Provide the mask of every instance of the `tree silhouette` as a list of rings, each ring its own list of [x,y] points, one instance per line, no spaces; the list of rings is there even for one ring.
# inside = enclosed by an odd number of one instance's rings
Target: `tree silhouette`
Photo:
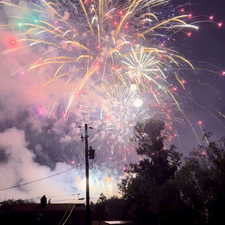
[[[174,177],[175,173],[181,164],[180,155],[179,153],[175,151],[175,146],[165,147],[166,136],[162,135],[165,127],[163,122],[158,120],[149,120],[144,123],[139,123],[135,128],[135,133],[137,144],[137,154],[142,155],[143,159],[135,164],[130,164],[126,178],[122,180],[120,187],[123,197],[132,203],[130,209],[130,214],[142,219],[142,223],[153,224],[158,223],[160,208],[160,204],[163,187],[170,179]]]
[[[94,213],[96,217],[96,219],[100,222],[102,220],[106,219],[107,214],[106,216],[106,214],[105,203],[107,199],[105,195],[102,193],[101,193],[98,200],[97,199],[97,203],[95,205]]]
[[[198,146],[187,158],[183,166],[176,176],[176,183],[179,190],[182,195],[181,196],[182,201],[192,210],[193,219],[193,223],[198,224],[221,224],[225,223],[224,211],[225,209],[225,196],[224,192],[225,182],[225,139],[220,139],[222,140],[211,142],[209,141],[207,144]]]

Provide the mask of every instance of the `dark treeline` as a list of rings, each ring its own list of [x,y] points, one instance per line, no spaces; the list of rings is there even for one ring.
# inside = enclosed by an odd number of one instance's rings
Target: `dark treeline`
[[[138,124],[135,129],[136,133],[136,139],[138,143],[137,154],[144,156],[138,163],[130,165],[126,172],[126,178],[122,180],[119,186],[122,194],[122,198],[113,197],[107,200],[103,193],[96,204],[92,206],[93,218],[101,220],[105,219],[124,220],[134,220],[135,224],[162,225],[167,225],[171,224],[176,225],[214,225],[225,224],[225,139],[214,141],[210,141],[210,134],[205,134],[203,144],[197,147],[190,153],[188,157],[183,158],[181,154],[177,152],[175,146],[167,146],[166,141],[166,135],[164,135],[164,123],[156,120],[151,120],[143,124]]]

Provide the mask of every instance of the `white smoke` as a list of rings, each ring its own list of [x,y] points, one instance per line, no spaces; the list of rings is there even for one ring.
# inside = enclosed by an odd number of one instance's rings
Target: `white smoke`
[[[39,164],[34,161],[35,156],[27,147],[28,143],[26,142],[24,132],[15,128],[12,128],[7,130],[0,134],[0,148],[5,151],[8,159],[4,162],[0,164],[0,172],[1,176],[0,183],[0,189],[3,189],[12,186],[21,184],[31,181],[35,179],[39,179],[44,177],[49,176],[55,173],[69,168],[69,165],[58,165],[56,169],[52,171],[47,167]],[[49,195],[49,196],[62,194],[65,190],[65,186],[60,186],[56,179],[50,179],[52,178],[28,185],[20,186],[17,188],[13,188],[10,190],[0,192],[0,196],[1,200],[12,198],[17,198],[28,199],[45,194]]]

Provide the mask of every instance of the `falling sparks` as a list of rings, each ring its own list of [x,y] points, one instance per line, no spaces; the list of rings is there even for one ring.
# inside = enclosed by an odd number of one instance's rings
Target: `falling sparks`
[[[20,70],[20,74],[26,76],[32,72],[41,77],[44,71],[49,75],[41,85],[42,90],[51,89],[55,84],[61,87],[60,91],[54,94],[57,98],[52,97],[52,106],[37,106],[37,112],[38,116],[56,117],[57,109],[61,107],[60,118],[66,120],[72,115],[78,123],[88,122],[99,131],[91,138],[98,143],[99,148],[104,149],[107,145],[109,150],[105,151],[104,157],[120,159],[126,162],[131,154],[135,147],[131,140],[133,136],[133,129],[137,122],[147,119],[157,117],[165,121],[168,134],[170,140],[177,137],[174,125],[177,121],[185,121],[193,127],[184,111],[181,96],[185,94],[188,84],[188,74],[181,73],[183,69],[190,71],[195,69],[190,61],[170,47],[171,41],[175,39],[177,33],[180,32],[190,38],[199,30],[198,22],[193,22],[193,14],[184,8],[180,8],[175,16],[168,12],[163,15],[159,11],[167,10],[168,0],[126,0],[122,1],[102,0],[82,0],[70,2],[64,1],[53,2],[44,0],[38,0],[37,4],[33,3],[14,4],[9,1],[1,1],[0,3],[5,9],[10,11],[7,24],[2,24],[0,28],[10,34],[6,39],[5,48],[8,54],[8,49],[18,51],[22,48],[35,52],[36,58],[27,64]],[[223,27],[223,22],[217,22],[217,28]],[[211,15],[208,19],[213,22],[215,16]],[[197,125],[202,126],[203,122],[198,120]],[[75,160],[71,163],[76,164]]]

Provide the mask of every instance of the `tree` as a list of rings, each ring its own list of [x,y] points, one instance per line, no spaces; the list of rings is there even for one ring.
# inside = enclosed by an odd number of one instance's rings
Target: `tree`
[[[182,201],[192,210],[193,219],[193,223],[198,224],[220,224],[225,223],[224,213],[225,207],[225,196],[224,192],[225,180],[225,139],[222,139],[218,141],[207,141],[207,144],[198,146],[190,155],[186,160],[183,166],[176,176],[176,181],[181,197]]]
[[[126,220],[127,212],[127,202],[123,199],[114,196],[106,200],[105,205],[106,207],[107,219],[112,220]]]
[[[94,213],[96,217],[97,220],[102,221],[100,220],[106,219],[106,214],[105,203],[107,199],[105,195],[102,193],[101,193],[98,200],[97,201],[97,202],[95,206]]]
[[[140,123],[135,127],[138,144],[137,152],[139,155],[143,155],[148,158],[140,162],[140,171],[136,166],[135,171],[140,173],[148,163],[150,167],[148,171],[150,176],[154,179],[154,182],[158,184],[162,184],[172,176],[174,175],[181,163],[180,158],[181,155],[174,150],[176,149],[174,145],[170,146],[167,150],[165,147],[166,136],[162,134],[165,128],[165,124],[159,120],[150,120],[141,124]]]
[[[139,123],[135,128],[135,133],[137,144],[137,154],[141,155],[145,158],[136,164],[130,164],[126,178],[121,181],[120,188],[124,198],[131,202],[130,213],[142,219],[142,223],[146,223],[150,224],[149,217],[154,225],[158,222],[160,210],[160,204],[163,187],[175,174],[181,164],[180,155],[179,153],[175,151],[175,147],[173,145],[166,149],[165,144],[166,138],[163,134],[165,126],[163,122],[158,120],[149,120],[144,123]]]

